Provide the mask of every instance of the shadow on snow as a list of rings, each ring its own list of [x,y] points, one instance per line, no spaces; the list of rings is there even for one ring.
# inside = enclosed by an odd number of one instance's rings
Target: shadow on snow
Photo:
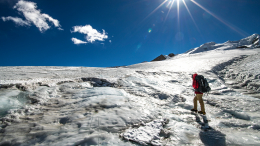
[[[203,118],[203,123],[200,119],[199,115],[195,114],[196,118],[196,122],[202,126],[202,129],[199,134],[200,138],[204,145],[209,146],[225,146],[226,144],[226,135],[222,133],[221,132],[216,130],[209,126],[206,128],[205,128],[208,123],[207,117],[205,115]]]

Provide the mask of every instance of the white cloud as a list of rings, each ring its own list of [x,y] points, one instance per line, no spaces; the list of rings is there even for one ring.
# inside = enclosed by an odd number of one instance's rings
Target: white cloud
[[[73,27],[73,31],[71,32],[78,32],[84,34],[86,34],[86,39],[87,41],[92,43],[98,40],[99,41],[105,41],[103,40],[108,38],[108,36],[106,34],[105,30],[103,30],[103,33],[98,32],[95,28],[94,30],[91,25],[86,25],[84,26],[75,26]]]
[[[59,27],[60,28],[61,27],[58,20],[54,19],[47,14],[42,14],[43,18],[44,17],[50,21],[56,26],[54,27]]]
[[[36,3],[27,1],[20,0],[14,7],[14,9],[16,9],[23,14],[26,20],[26,21],[19,18],[20,21],[15,21],[12,19],[10,19],[15,17],[2,17],[3,20],[6,19],[12,20],[16,23],[20,24],[22,23],[19,23],[23,21],[24,23],[21,24],[29,24],[32,23],[42,32],[46,31],[46,30],[50,29],[50,27],[48,23],[47,24],[47,20],[53,23],[56,28],[57,26],[59,30],[62,30],[61,25],[60,25],[58,20],[54,19],[50,16],[47,14],[41,14],[41,11],[39,10],[37,10],[37,6]],[[18,20],[17,18],[16,20]]]
[[[24,26],[30,26],[31,25],[30,22],[22,20],[21,18],[8,16],[9,17],[2,17],[3,22],[4,21],[9,21],[7,20],[15,22],[17,25]]]
[[[76,38],[72,38],[72,40],[74,43],[75,44],[86,44],[87,42],[82,41]]]

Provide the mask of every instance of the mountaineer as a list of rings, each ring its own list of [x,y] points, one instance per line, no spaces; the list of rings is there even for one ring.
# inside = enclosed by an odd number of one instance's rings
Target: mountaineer
[[[195,90],[195,96],[193,100],[194,104],[194,108],[190,110],[196,112],[197,112],[197,103],[197,99],[199,102],[201,107],[201,111],[198,112],[199,113],[204,115],[206,114],[203,100],[202,98],[203,94],[200,90],[202,88],[198,88],[200,87],[200,83],[199,83],[197,78],[201,76],[199,75],[196,73],[192,75],[193,82],[192,85]],[[204,77],[203,78],[204,80]]]

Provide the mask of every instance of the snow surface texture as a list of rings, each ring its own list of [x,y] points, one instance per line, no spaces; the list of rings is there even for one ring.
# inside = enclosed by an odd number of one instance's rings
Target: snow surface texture
[[[249,56],[243,56],[233,61],[231,65],[226,67],[222,70],[219,73],[221,77],[226,79],[227,81],[226,83],[232,87],[232,88],[238,90],[236,91],[242,92],[246,94],[250,94],[252,96],[260,98],[260,73],[259,66],[260,62],[259,57],[260,59],[260,53],[247,57]]]
[[[0,129],[0,145],[69,145],[154,145],[256,145],[260,145],[260,106],[260,99],[256,96],[259,92],[259,56],[260,50],[257,46],[259,35],[255,34],[247,38],[237,41],[229,41],[223,44],[207,43],[201,46],[215,46],[211,49],[200,49],[196,48],[188,52],[163,61],[142,63],[125,67],[113,68],[62,67],[0,67],[0,114],[1,118]],[[203,97],[207,114],[203,117],[197,114],[191,114],[190,110],[193,106],[194,91],[191,85],[192,81],[191,75],[196,72],[206,77],[212,89],[209,95]],[[205,129],[205,125],[209,124],[210,128]],[[238,47],[242,45],[249,48]]]

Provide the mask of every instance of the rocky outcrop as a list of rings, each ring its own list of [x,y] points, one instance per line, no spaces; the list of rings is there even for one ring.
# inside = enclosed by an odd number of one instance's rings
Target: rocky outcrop
[[[161,61],[166,59],[167,58],[163,55],[161,55],[159,56],[153,60],[151,61]]]
[[[171,53],[167,56],[172,57],[176,56],[174,55],[176,54]]]
[[[169,57],[174,57],[176,55],[172,53],[168,54],[170,55],[161,55],[156,58],[153,60],[151,61],[161,61],[167,59]]]
[[[249,48],[246,46],[239,46],[236,48]]]

